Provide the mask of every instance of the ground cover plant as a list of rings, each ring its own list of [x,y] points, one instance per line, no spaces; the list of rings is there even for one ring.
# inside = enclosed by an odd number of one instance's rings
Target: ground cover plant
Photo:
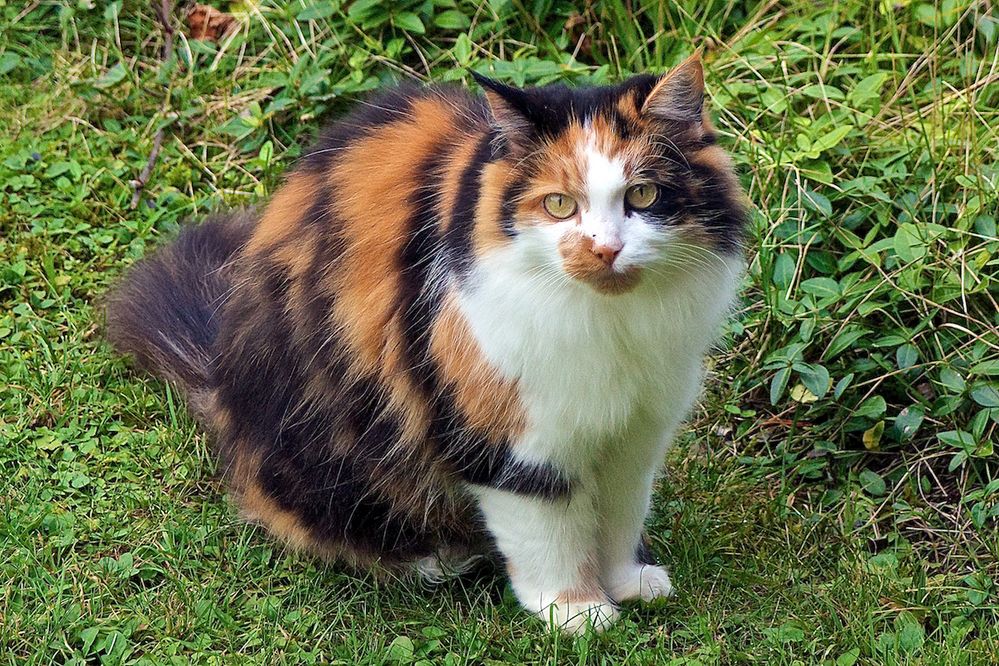
[[[999,465],[993,447],[999,427],[999,239],[999,26],[992,2],[733,2],[406,1],[252,0],[212,3],[234,20],[218,41],[194,38],[175,7],[166,30],[147,2],[0,2],[0,547],[0,654],[12,663],[330,663],[983,664],[999,662]],[[377,582],[290,552],[235,519],[214,476],[210,448],[167,386],[135,375],[99,340],[98,298],[127,264],[207,210],[262,202],[326,114],[336,113],[368,90],[398,79],[470,81],[469,69],[516,83],[602,82],[675,64],[697,47],[704,48],[710,101],[722,143],[735,155],[754,206],[750,264],[740,307],[712,363],[710,389],[670,459],[658,493],[651,529],[654,549],[672,568],[679,596],[653,607],[632,607],[606,635],[572,639],[550,635],[523,614],[495,575],[436,588]]]

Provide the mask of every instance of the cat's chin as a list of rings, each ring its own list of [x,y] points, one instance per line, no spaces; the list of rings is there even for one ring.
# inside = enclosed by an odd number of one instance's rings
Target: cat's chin
[[[578,280],[585,283],[599,293],[606,295],[620,295],[633,290],[641,280],[641,269],[637,267],[631,267],[623,271],[609,269],[590,273],[584,276],[573,276]]]

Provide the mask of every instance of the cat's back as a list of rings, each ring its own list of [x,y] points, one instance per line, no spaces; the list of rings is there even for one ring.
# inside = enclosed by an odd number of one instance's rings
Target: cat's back
[[[376,165],[363,165],[364,159],[377,155],[385,159],[400,158],[418,159],[441,149],[446,152],[465,139],[484,131],[489,123],[488,109],[482,99],[457,85],[422,85],[403,83],[378,92],[367,98],[357,101],[346,115],[331,122],[322,130],[299,164],[299,171],[322,173],[357,160],[352,167],[373,170]]]
[[[252,251],[277,244],[283,239],[294,243],[292,233],[309,223],[327,229],[332,227],[348,236],[398,232],[398,227],[417,214],[420,192],[443,185],[470,157],[482,135],[489,131],[489,113],[482,99],[457,86],[401,84],[356,102],[350,112],[326,125],[275,195],[262,218],[250,246]],[[364,242],[382,243],[381,237]]]
[[[308,338],[333,326],[339,331],[338,347],[351,350],[352,374],[368,375],[391,374],[392,362],[386,363],[386,349],[398,350],[395,333],[409,325],[400,319],[429,281],[428,272],[440,250],[440,240],[458,202],[461,181],[489,142],[489,113],[482,99],[457,86],[421,86],[410,84],[393,87],[358,102],[348,114],[328,125],[283,183],[263,213],[240,261],[246,277],[234,298],[228,314],[237,339],[267,313],[266,303],[282,311],[274,314],[293,343],[304,354],[319,353],[324,342]]]

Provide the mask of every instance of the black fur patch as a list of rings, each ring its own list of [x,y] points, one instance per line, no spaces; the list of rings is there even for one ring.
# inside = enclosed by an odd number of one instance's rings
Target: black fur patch
[[[515,227],[515,217],[518,197],[520,197],[525,188],[525,181],[521,179],[514,179],[508,186],[504,194],[501,212],[502,218],[501,222],[504,233],[509,237],[514,237],[517,233]]]
[[[726,253],[739,251],[744,238],[747,219],[747,212],[742,204],[733,198],[733,194],[722,180],[723,176],[706,167],[695,166],[685,168],[675,175],[669,183],[659,183],[660,195],[653,205],[641,211],[641,215],[664,224],[677,223],[679,216],[688,215],[694,217],[713,239],[718,250]]]
[[[479,200],[481,175],[484,168],[493,158],[492,143],[493,137],[490,133],[482,137],[471,160],[463,172],[459,183],[457,195],[449,224],[445,234],[445,245],[447,249],[449,262],[458,275],[466,275],[474,260],[473,249],[471,245],[476,219],[475,215]]]
[[[128,274],[121,287],[110,295],[106,304],[106,336],[119,352],[133,356],[141,367],[195,390],[207,388],[211,384],[210,374],[211,350],[219,330],[221,301],[227,294],[230,280],[224,269],[247,241],[256,219],[247,213],[212,216],[201,225],[184,228],[174,242],[138,263]]]
[[[425,174],[426,182],[414,191],[410,199],[413,210],[408,226],[408,238],[400,258],[401,270],[403,278],[400,290],[398,308],[403,314],[404,328],[406,334],[405,347],[409,373],[413,376],[416,384],[422,388],[428,402],[432,401],[437,391],[436,371],[429,352],[430,327],[440,308],[440,295],[438,290],[429,288],[430,272],[442,246],[439,230],[442,169],[446,156],[442,149],[431,154],[420,166],[419,172]]]
[[[714,239],[718,249],[724,252],[738,252],[744,239],[748,220],[748,212],[742,203],[734,198],[735,194],[723,179],[725,176],[705,167],[695,166],[690,171],[689,179],[697,179],[699,195],[690,197],[687,207]]]
[[[640,564],[652,566],[658,565],[659,563],[649,544],[647,536],[643,534],[637,547],[635,555],[636,561]]]
[[[604,115],[617,120],[628,131],[628,124],[617,112],[616,105],[621,96],[631,90],[635,91],[636,104],[640,108],[658,80],[656,76],[643,74],[631,78],[617,85],[581,88],[570,88],[563,84],[553,84],[545,86],[521,89],[512,87],[476,74],[476,79],[482,86],[495,92],[529,121],[534,135],[527,137],[534,140],[547,140],[564,132],[572,122],[583,123],[587,118]]]

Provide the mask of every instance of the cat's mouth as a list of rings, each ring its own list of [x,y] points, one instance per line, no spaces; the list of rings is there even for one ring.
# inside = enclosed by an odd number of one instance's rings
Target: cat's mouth
[[[641,277],[641,269],[636,266],[629,266],[622,269],[613,262],[609,264],[593,251],[593,240],[585,235],[573,233],[564,235],[559,244],[559,252],[562,258],[563,268],[570,276],[587,284],[602,294],[614,295],[628,292],[637,285]]]
[[[604,294],[613,295],[625,293],[633,289],[639,283],[641,269],[633,266],[621,271],[610,269],[581,279],[599,292]]]

